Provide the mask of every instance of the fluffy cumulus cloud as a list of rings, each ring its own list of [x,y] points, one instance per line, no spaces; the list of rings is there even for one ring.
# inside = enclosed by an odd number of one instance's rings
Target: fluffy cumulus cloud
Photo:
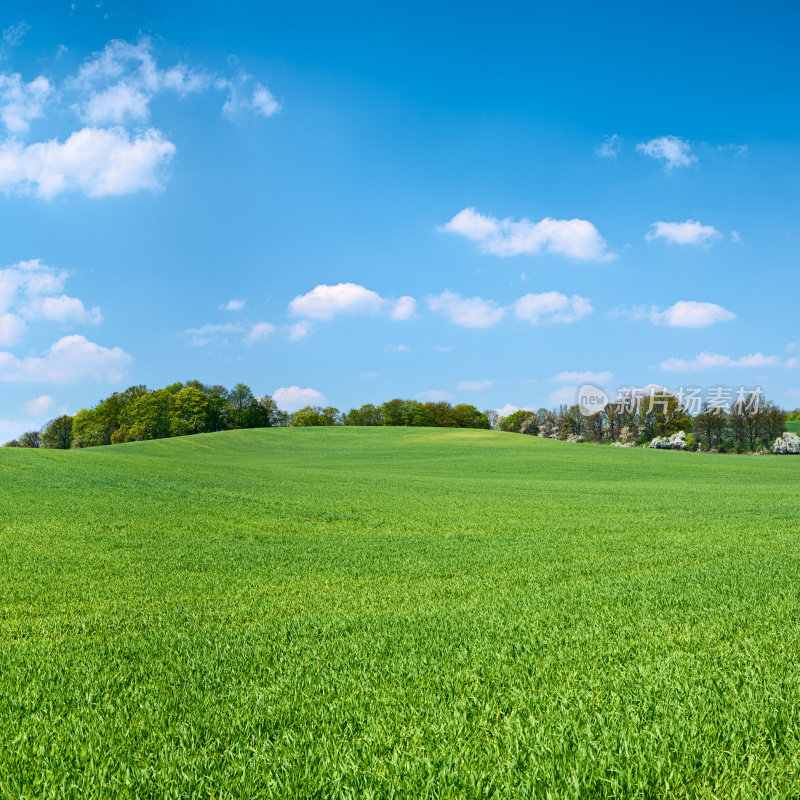
[[[68,274],[64,271],[55,269],[36,259],[21,262],[0,270],[0,346],[13,346],[22,340],[27,330],[27,322],[33,320],[45,320],[59,323],[98,324],[103,318],[99,307],[86,308],[81,300],[62,293]]]
[[[284,332],[287,339],[295,342],[300,341],[308,337],[313,332],[313,324],[308,320],[300,320],[299,322],[289,325],[284,328]]]
[[[589,300],[578,295],[568,296],[558,292],[530,293],[521,297],[508,308],[500,305],[494,301],[478,297],[466,298],[450,290],[446,290],[440,294],[428,297],[427,301],[429,309],[441,314],[452,323],[469,328],[485,328],[492,327],[503,319],[507,311],[511,310],[517,319],[533,325],[552,323],[567,323],[579,320],[591,313],[593,308]]]
[[[152,100],[163,93],[178,97],[209,90],[223,92],[226,98],[221,111],[230,118],[245,112],[267,117],[279,111],[279,104],[266,87],[244,72],[233,78],[216,75],[179,63],[166,67],[159,66],[151,39],[144,37],[135,42],[112,40],[102,50],[88,57],[76,74],[57,84],[42,74],[29,81],[17,72],[0,72],[0,122],[11,136],[0,143],[0,191],[20,191],[45,199],[69,190],[96,197],[126,194],[144,189],[156,190],[162,187],[163,170],[176,151],[175,145],[156,127],[142,127],[150,121]],[[49,140],[26,143],[20,137],[29,132],[31,121],[44,116],[47,106],[62,112],[70,109],[85,126]]]
[[[400,321],[408,319],[415,313],[417,305],[416,300],[410,296],[401,296],[398,300],[390,302],[390,307],[389,314],[390,318],[396,321]]]
[[[30,121],[43,116],[45,103],[52,97],[54,90],[52,84],[46,77],[40,75],[31,81],[26,83],[19,73],[0,73],[0,119],[9,133],[14,134],[26,133],[30,127]]]
[[[93,125],[139,123],[147,121],[150,116],[150,103],[158,93],[167,92],[184,95],[201,91],[209,87],[213,81],[210,76],[179,63],[165,69],[160,68],[153,52],[152,40],[143,36],[135,43],[113,39],[100,51],[87,58],[69,84],[78,93],[80,98],[73,108],[88,123]]]
[[[91,197],[121,195],[144,189],[155,190],[161,188],[161,171],[175,153],[175,146],[158,131],[152,128],[132,134],[121,128],[102,129],[85,128],[74,133],[62,143],[56,139],[27,145],[12,139],[0,144],[0,188],[6,192],[17,191],[47,198],[69,191],[81,192]]]
[[[646,240],[651,241],[658,238],[663,238],[669,243],[699,246],[708,246],[716,239],[721,238],[721,233],[712,226],[704,225],[700,222],[689,219],[683,222],[667,222],[659,221],[652,224],[651,229],[645,236]]]
[[[548,395],[548,399],[551,405],[557,406],[562,404],[570,406],[576,404],[578,399],[578,387],[573,385],[567,385],[555,390]]]
[[[324,405],[327,401],[324,395],[320,392],[311,388],[302,388],[298,386],[291,386],[289,387],[281,387],[275,390],[272,395],[279,408],[288,412],[292,412],[309,405]]]
[[[48,395],[42,395],[32,399],[25,404],[25,409],[26,413],[33,417],[40,417],[48,412],[53,407],[54,401],[52,397]]]
[[[222,310],[233,311],[237,311],[241,310],[245,307],[246,303],[244,300],[232,299],[222,306],[221,305]]]
[[[703,351],[693,359],[689,360],[678,358],[670,358],[658,364],[660,369],[673,372],[700,372],[723,368],[754,368],[782,366],[782,362],[777,356],[765,355],[760,352],[736,358]]]
[[[385,312],[393,321],[407,320],[416,310],[416,302],[413,297],[405,296],[397,300],[384,298],[379,294],[360,285],[352,283],[340,283],[335,285],[319,285],[307,293],[296,297],[289,303],[289,311],[291,315],[319,321],[329,321],[340,315],[375,315]]]
[[[718,322],[730,321],[736,318],[736,314],[715,303],[691,301],[679,301],[663,311],[651,310],[648,315],[653,324],[660,324],[675,327],[706,327]]]
[[[27,330],[27,326],[24,320],[16,314],[7,312],[5,313],[0,313],[0,346],[14,346],[22,341]]]
[[[534,410],[526,406],[521,407],[509,403],[500,408],[496,410],[499,416],[504,417],[508,416],[513,413],[520,410]]]
[[[686,167],[697,161],[697,157],[692,152],[690,143],[676,136],[665,135],[637,145],[637,150],[641,153],[662,162],[667,169],[672,169],[678,167]]]
[[[608,385],[613,379],[613,374],[608,371],[597,372],[589,371],[563,371],[558,373],[549,380],[554,383],[561,383],[582,384],[586,383],[602,385]]]
[[[493,301],[488,300],[478,297],[464,298],[459,294],[446,289],[441,294],[427,298],[428,307],[433,311],[441,314],[452,323],[469,328],[488,328],[498,323],[504,316],[505,310]]]
[[[574,294],[570,297],[555,291],[541,293],[529,293],[518,299],[514,305],[514,313],[517,318],[535,325],[546,323],[567,323],[579,320],[593,312],[593,307],[588,299]]]
[[[536,223],[524,218],[517,221],[509,218],[503,220],[479,213],[474,207],[468,207],[459,212],[448,222],[440,227],[441,231],[457,234],[477,243],[482,252],[503,256],[546,252],[569,257],[577,260],[604,261],[616,257],[608,252],[606,243],[595,226],[589,221],[580,219],[560,220],[547,217]]]
[[[244,340],[246,344],[253,344],[266,339],[275,331],[275,326],[268,322],[262,321],[252,325],[246,335]]]
[[[486,379],[484,380],[462,380],[457,383],[457,391],[473,392],[486,391],[494,385],[494,381]]]
[[[62,337],[40,356],[31,356],[20,358],[10,352],[0,351],[0,380],[10,382],[35,382],[76,383],[82,381],[115,382],[121,380],[131,361],[131,356],[119,347],[107,348],[90,341],[81,335],[73,335]]]
[[[232,120],[242,113],[251,113],[265,117],[274,116],[280,109],[280,105],[268,88],[243,71],[233,77],[212,74],[180,63],[162,69],[155,56],[152,40],[144,36],[136,42],[112,40],[104,48],[87,59],[69,84],[82,95],[74,107],[86,122],[94,125],[105,124],[142,123],[150,118],[150,103],[158,94],[167,93],[182,96],[212,89],[223,93],[225,97],[221,112]]]

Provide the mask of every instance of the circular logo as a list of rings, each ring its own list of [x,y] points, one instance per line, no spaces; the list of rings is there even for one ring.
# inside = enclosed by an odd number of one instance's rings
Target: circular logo
[[[577,403],[583,416],[591,416],[600,412],[609,403],[609,399],[604,390],[591,384],[584,384],[579,388],[577,396]]]

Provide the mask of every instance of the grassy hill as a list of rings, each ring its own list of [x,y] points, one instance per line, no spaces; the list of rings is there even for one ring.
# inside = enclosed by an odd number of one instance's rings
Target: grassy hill
[[[119,797],[213,796],[334,797],[394,796],[715,797],[784,796],[796,792],[800,763],[800,507],[797,502],[800,458],[724,456],[578,445],[484,431],[332,428],[240,431],[70,452],[0,450],[0,796]]]
[[[800,434],[800,421],[791,421],[786,423],[787,432],[788,431]]]

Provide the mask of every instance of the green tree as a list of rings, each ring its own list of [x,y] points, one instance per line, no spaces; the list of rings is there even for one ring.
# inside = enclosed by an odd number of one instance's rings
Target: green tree
[[[73,435],[71,443],[71,448],[82,448],[110,444],[110,437],[107,425],[107,421],[97,415],[94,409],[82,409],[73,417]]]
[[[176,428],[177,418],[175,413],[176,397],[172,392],[166,389],[160,389],[139,396],[131,404],[130,408],[131,430],[131,436],[134,440],[167,438],[172,435]]]
[[[251,388],[241,383],[237,383],[230,392],[227,399],[230,409],[230,415],[231,427],[238,428],[244,428],[249,427],[249,418],[252,406],[256,403]]]
[[[344,425],[357,426],[372,426],[379,425],[381,421],[381,417],[380,410],[372,404],[366,404],[357,409],[355,408],[351,409],[343,415],[342,422]]]
[[[63,415],[54,419],[47,424],[41,436],[42,446],[51,449],[69,449],[71,445],[73,436],[73,417],[67,415]]]
[[[340,424],[339,419],[340,413],[338,409],[331,407],[307,406],[295,412],[290,426],[297,427],[330,426]]]
[[[24,432],[19,438],[19,446],[26,448],[40,448],[41,444],[40,433],[37,431]]]
[[[209,398],[203,391],[193,386],[188,386],[179,390],[175,395],[176,432],[183,434],[192,434],[204,431],[208,414]]]
[[[501,419],[499,426],[500,430],[519,433],[524,425],[535,418],[536,420],[537,434],[538,432],[538,415],[533,411],[526,409],[520,409]]]

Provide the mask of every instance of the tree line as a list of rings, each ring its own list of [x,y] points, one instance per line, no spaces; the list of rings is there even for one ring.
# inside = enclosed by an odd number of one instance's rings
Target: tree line
[[[189,380],[151,391],[142,385],[131,386],[123,392],[114,393],[91,408],[53,419],[39,431],[29,431],[4,446],[62,449],[87,447],[244,428],[328,426],[403,426],[493,429],[578,442],[586,441],[627,446],[640,445],[684,431],[687,449],[742,453],[767,450],[786,429],[786,421],[800,420],[800,409],[787,413],[773,403],[735,404],[728,410],[704,406],[696,415],[690,415],[675,395],[659,391],[629,405],[608,403],[598,414],[584,415],[578,405],[562,405],[554,409],[520,410],[504,417],[494,410],[480,411],[473,405],[394,398],[380,405],[368,404],[343,412],[334,407],[306,406],[291,414],[280,409],[271,395],[255,396],[251,388],[239,382],[232,389]]]
[[[333,407],[306,406],[292,414],[279,409],[271,395],[256,397],[250,387],[240,383],[229,390],[223,386],[203,384],[199,381],[187,381],[150,391],[143,385],[131,386],[123,392],[114,393],[89,409],[82,409],[73,416],[63,415],[51,420],[39,431],[30,431],[7,443],[5,447],[41,447],[55,449],[81,448],[236,429],[265,427],[345,425],[382,425],[490,428],[488,416],[472,405],[395,399],[378,406],[366,405],[343,412]]]
[[[609,403],[597,414],[584,415],[578,405],[561,405],[557,409],[519,410],[505,417],[495,415],[492,421],[494,427],[500,430],[578,442],[586,441],[627,446],[645,445],[657,437],[662,438],[684,431],[687,449],[734,453],[767,451],[779,436],[786,431],[786,421],[800,420],[800,409],[788,413],[770,401],[753,404],[735,403],[728,409],[705,405],[694,415],[689,414],[677,397],[667,392],[655,392],[630,405]]]

